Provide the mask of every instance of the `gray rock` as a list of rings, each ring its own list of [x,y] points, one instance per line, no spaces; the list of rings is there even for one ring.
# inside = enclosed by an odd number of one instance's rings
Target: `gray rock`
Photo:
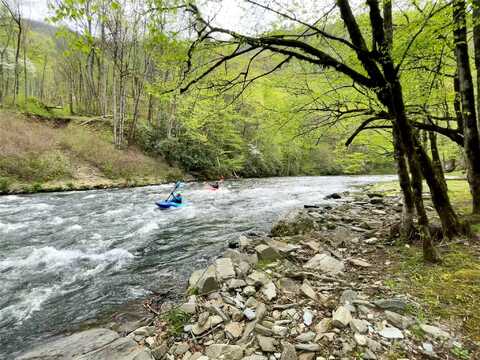
[[[241,279],[231,279],[228,283],[227,285],[229,289],[236,289],[245,287],[247,285],[245,281]]]
[[[210,316],[204,324],[200,324],[198,323],[193,325],[192,330],[191,330],[194,335],[200,335],[206,331],[223,322],[223,320],[220,316],[216,315],[212,316]]]
[[[408,317],[400,315],[400,314],[386,310],[385,313],[386,319],[393,325],[401,329],[406,329],[414,324],[415,322],[414,320]]]
[[[315,333],[310,331],[310,332],[303,333],[296,337],[295,340],[299,341],[297,342],[307,343],[313,340],[315,340],[314,339],[316,335]]]
[[[134,334],[136,335],[140,335],[144,337],[146,337],[154,335],[155,329],[155,327],[153,326],[143,326],[133,331]]]
[[[360,259],[350,258],[349,261],[352,264],[356,266],[364,268],[368,268],[372,266],[371,264],[365,261]]]
[[[340,303],[344,305],[348,303],[351,304],[356,300],[358,296],[357,292],[354,291],[350,289],[348,289],[343,291],[341,296],[340,299]]]
[[[429,325],[423,324],[421,324],[420,327],[425,333],[435,338],[442,339],[449,339],[451,335],[447,332],[437,327]]]
[[[248,276],[246,281],[248,285],[257,286],[262,286],[266,284],[271,281],[267,274],[263,272],[259,271],[255,271],[248,275]]]
[[[402,331],[395,327],[393,327],[387,326],[389,327],[384,327],[379,333],[379,335],[385,338],[390,339],[403,339],[404,337]]]
[[[434,352],[433,345],[430,343],[426,343],[426,342],[422,344],[422,349],[423,347],[424,351],[430,354],[433,354]]]
[[[341,306],[334,311],[332,318],[332,322],[333,326],[340,328],[343,328],[349,325],[349,324],[352,320],[352,316],[350,311],[345,307]]]
[[[296,353],[295,346],[287,342],[282,343],[283,349],[280,359],[281,360],[297,360],[298,358]]]
[[[207,347],[206,351],[206,355],[211,359],[237,360],[242,360],[244,351],[242,346],[236,345],[214,344]]]
[[[313,314],[309,309],[305,309],[303,313],[303,320],[305,325],[308,326],[312,325],[313,321]]]
[[[350,323],[350,326],[353,331],[357,333],[363,334],[367,332],[368,330],[368,322],[364,320],[357,319],[353,319]]]
[[[408,304],[404,299],[398,298],[392,298],[388,299],[381,299],[374,301],[374,304],[379,307],[385,310],[389,310],[403,313],[405,310]]]
[[[336,259],[329,255],[324,253],[325,254],[317,254],[307,262],[304,266],[305,268],[318,270],[326,273],[333,274],[337,274],[343,272],[345,268],[343,262]]]
[[[287,293],[297,293],[299,289],[298,283],[290,278],[281,278],[278,282],[278,286],[281,291]]]
[[[300,234],[306,234],[318,229],[318,226],[314,220],[307,213],[301,212],[291,212],[283,219],[278,222],[272,227],[271,234],[274,237],[292,236]]]
[[[310,285],[308,281],[305,280],[302,285],[300,290],[304,295],[313,300],[317,300],[317,296],[315,291],[314,290]]]
[[[208,269],[195,271],[191,276],[189,282],[189,288],[193,289],[197,289],[199,294],[205,294],[219,289],[219,285],[217,281],[216,270],[215,266],[212,265],[207,268]]]
[[[273,338],[260,335],[257,335],[257,340],[262,351],[267,352],[276,352],[277,348],[277,341]]]
[[[113,342],[101,348],[83,355],[74,358],[77,360],[152,360],[153,358],[149,351],[144,348],[139,346],[135,341],[129,338],[119,338]]]
[[[98,328],[100,329],[93,329],[73,334],[73,335],[48,342],[33,349],[19,356],[18,359],[24,360],[31,359],[41,359],[50,360],[65,358],[63,359],[73,358],[81,355],[90,353],[109,345],[119,338],[119,334],[111,330]],[[131,339],[129,338],[132,348],[139,346]]]
[[[377,357],[370,349],[366,349],[362,354],[362,359],[369,360],[376,360],[377,358]]]
[[[382,345],[378,342],[372,339],[368,338],[367,339],[367,347],[373,352],[379,352],[383,350],[383,349]]]
[[[367,343],[367,337],[364,335],[358,334],[360,333],[355,333],[354,335],[354,339],[356,343],[360,346],[365,346]]]
[[[332,319],[328,318],[324,318],[315,326],[315,330],[317,334],[322,334],[328,332],[332,327]]]
[[[286,327],[277,325],[273,325],[271,329],[274,335],[275,335],[279,336],[284,337],[288,334],[288,330],[290,330]]]
[[[162,344],[154,348],[153,348],[151,352],[155,360],[160,360],[164,359],[168,351],[168,347],[166,343],[162,343]]]
[[[251,286],[246,286],[243,290],[243,294],[245,294],[247,296],[251,296],[255,294],[256,294],[256,292],[255,287]]]
[[[277,296],[276,291],[276,287],[272,281],[269,282],[263,286],[261,290],[263,295],[270,301],[274,299]]]
[[[296,344],[295,347],[296,349],[301,351],[316,352],[320,351],[321,349],[320,345],[313,343],[309,343],[305,344]]]
[[[215,261],[215,265],[217,276],[218,279],[222,281],[223,280],[230,279],[235,277],[235,271],[234,269],[232,260],[229,258],[220,258]]]
[[[255,310],[248,308],[246,308],[243,313],[246,318],[251,321],[252,319],[253,321],[256,317],[256,313]]]
[[[262,244],[255,247],[259,260],[268,261],[274,261],[281,258],[281,256],[273,247],[263,244]]]
[[[243,325],[242,323],[236,322],[231,322],[226,325],[225,326],[225,332],[232,338],[238,338],[242,335],[244,326]]]

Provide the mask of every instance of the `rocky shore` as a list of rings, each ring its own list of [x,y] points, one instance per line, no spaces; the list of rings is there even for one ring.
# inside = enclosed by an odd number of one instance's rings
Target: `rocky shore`
[[[401,205],[397,197],[386,197],[381,194],[363,192],[352,194],[336,194],[330,197],[336,202],[335,206],[310,206],[276,223],[269,235],[242,236],[207,268],[195,271],[190,278],[184,302],[180,304],[154,301],[145,303],[145,307],[154,315],[143,326],[132,329],[91,329],[47,343],[20,356],[19,359],[101,359],[132,360],[155,359],[207,360],[212,359],[239,360],[404,359],[448,359],[453,348],[463,349],[462,339],[444,324],[432,323],[413,316],[419,304],[407,295],[397,294],[383,284],[389,275],[384,269],[388,264],[384,249],[391,240],[391,229],[400,220]]]

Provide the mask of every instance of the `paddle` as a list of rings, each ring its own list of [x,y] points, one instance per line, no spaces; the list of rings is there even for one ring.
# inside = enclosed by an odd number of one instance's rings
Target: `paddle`
[[[175,185],[173,189],[168,197],[165,201],[168,202],[171,196],[173,196],[173,193],[180,187],[181,183],[182,182],[178,181],[175,184]]]

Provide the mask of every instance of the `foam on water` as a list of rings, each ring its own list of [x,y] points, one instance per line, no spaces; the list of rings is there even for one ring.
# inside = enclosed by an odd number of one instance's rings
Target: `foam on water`
[[[75,225],[68,226],[65,230],[70,232],[71,230],[71,232],[75,231],[79,231],[82,230],[82,226],[78,224],[73,224]]]
[[[22,223],[4,223],[0,222],[0,232],[4,233],[8,233],[16,231],[27,227],[29,225]]]
[[[125,249],[115,249],[109,250],[103,253],[88,253],[82,250],[58,249],[48,246],[44,247],[36,248],[25,258],[10,258],[0,261],[0,271],[7,269],[33,269],[44,268],[49,269],[73,266],[77,262],[84,261],[88,261],[96,263],[105,262],[109,263],[122,262],[133,258],[133,255]]]

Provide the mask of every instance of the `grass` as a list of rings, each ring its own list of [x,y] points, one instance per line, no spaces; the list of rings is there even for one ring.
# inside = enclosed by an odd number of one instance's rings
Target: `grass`
[[[399,291],[409,293],[419,299],[424,307],[412,310],[417,318],[426,320],[442,319],[457,325],[470,340],[480,341],[480,248],[473,243],[471,246],[449,244],[441,248],[442,263],[438,265],[428,265],[424,263],[421,248],[416,246],[395,248],[391,256],[398,259],[393,271],[400,281],[386,280],[386,285]],[[473,232],[480,233],[480,218],[470,215],[471,209],[471,199],[467,181],[459,179],[447,179],[449,195],[453,205],[461,217],[470,221]],[[398,182],[382,183],[374,186],[374,191],[382,191],[388,194],[397,194],[399,190]],[[468,350],[457,348],[451,350],[458,359],[468,358]]]
[[[110,130],[91,130],[73,121],[60,128],[55,128],[46,121],[32,119],[13,111],[1,111],[0,116],[0,192],[21,191],[33,192],[51,188],[84,188],[99,182],[108,186],[109,182],[132,185],[144,185],[183,178],[183,174],[179,169],[171,168],[161,159],[149,157],[133,146],[121,150],[113,147]],[[32,102],[32,106],[40,106]]]
[[[162,320],[166,322],[169,335],[176,336],[180,335],[183,331],[184,326],[188,323],[190,319],[190,315],[182,311],[177,308],[174,308],[166,313],[162,316]]]

